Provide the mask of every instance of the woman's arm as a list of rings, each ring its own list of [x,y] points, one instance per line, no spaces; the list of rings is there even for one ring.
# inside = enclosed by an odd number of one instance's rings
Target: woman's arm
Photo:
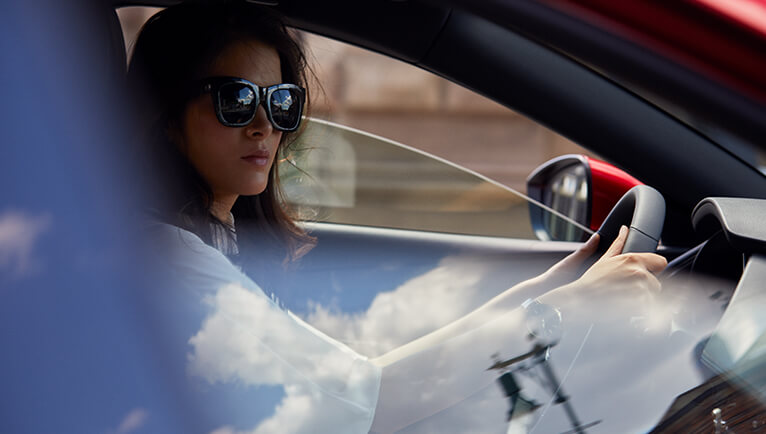
[[[443,327],[374,359],[375,363],[385,366],[430,346],[436,345],[452,337],[475,329],[487,322],[519,307],[519,301],[538,296],[557,305],[571,304],[572,300],[582,297],[601,297],[614,293],[620,289],[628,294],[620,293],[620,297],[644,297],[647,292],[658,292],[661,286],[654,274],[662,270],[668,263],[662,256],[650,253],[637,253],[621,254],[628,232],[627,228],[623,226],[618,236],[604,255],[575,281],[575,274],[581,263],[595,252],[600,237],[596,233],[579,249],[552,267],[544,274],[520,283],[496,296],[475,310]]]
[[[570,319],[566,332],[575,336],[582,334],[585,327],[600,321],[614,321],[609,315],[596,317],[586,310],[586,300],[597,298],[599,306],[609,306],[611,302],[638,310],[646,310],[647,296],[659,290],[659,283],[653,274],[664,268],[666,262],[660,255],[645,253],[620,254],[627,237],[627,228],[623,228],[606,253],[578,279],[570,282],[583,260],[592,255],[598,244],[598,234],[594,236],[577,251],[560,262],[542,275],[519,284],[505,291],[470,313],[447,325],[370,361],[382,368],[381,391],[372,430],[383,432],[395,431],[417,419],[408,420],[407,415],[415,418],[441,410],[493,382],[498,374],[477,367],[490,365],[492,354],[502,354],[509,357],[529,351],[533,346],[526,323],[526,316],[519,300],[538,295],[555,283],[562,285],[537,298],[543,303],[554,306]],[[417,388],[418,393],[403,400],[400,393]],[[615,309],[614,315],[625,315],[625,310]]]

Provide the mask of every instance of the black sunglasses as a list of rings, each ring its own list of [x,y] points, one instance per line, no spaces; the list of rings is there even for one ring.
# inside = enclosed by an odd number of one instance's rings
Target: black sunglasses
[[[300,124],[305,100],[305,89],[295,84],[278,84],[263,88],[245,79],[233,77],[212,77],[202,80],[202,92],[211,92],[216,115],[221,124],[228,127],[242,127],[251,123],[255,116],[258,106],[263,104],[268,118],[274,128],[280,131],[289,132],[297,130]]]

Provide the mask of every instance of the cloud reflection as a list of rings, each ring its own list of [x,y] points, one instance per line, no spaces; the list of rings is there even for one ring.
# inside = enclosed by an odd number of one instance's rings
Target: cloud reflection
[[[33,256],[33,250],[40,237],[50,226],[50,217],[46,215],[35,216],[27,213],[16,211],[7,211],[0,215],[0,272],[14,277],[22,277],[33,273],[40,264],[36,262]]]
[[[136,431],[142,428],[145,424],[149,416],[148,411],[142,408],[134,408],[124,418],[116,430],[110,430],[109,433],[120,434],[128,434]]]
[[[365,359],[306,325],[298,318],[282,310],[261,292],[249,290],[238,284],[222,286],[215,294],[205,297],[204,301],[211,310],[211,314],[204,320],[201,330],[189,340],[193,350],[188,357],[188,369],[191,374],[204,378],[210,383],[241,384],[250,386],[279,385],[284,386],[285,396],[273,415],[249,432],[259,433],[294,432],[362,432],[368,430],[377,402],[380,370]],[[229,427],[222,427],[215,432],[242,432]]]
[[[413,278],[391,291],[377,294],[367,310],[360,314],[349,314],[337,311],[316,303],[310,303],[310,312],[306,318],[307,322],[359,352],[369,357],[377,357],[438,328],[469,312],[490,297],[483,293],[483,279],[490,274],[493,263],[472,257],[448,256],[441,260],[437,267]]]

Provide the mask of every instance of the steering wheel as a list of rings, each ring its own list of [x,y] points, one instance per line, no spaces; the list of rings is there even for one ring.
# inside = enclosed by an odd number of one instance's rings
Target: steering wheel
[[[583,273],[603,255],[618,235],[620,227],[624,225],[628,227],[629,231],[622,253],[639,252],[655,252],[663,228],[665,213],[665,202],[663,196],[654,188],[644,185],[638,185],[627,191],[620,199],[612,209],[598,230],[600,237],[598,248],[594,254],[583,262],[579,269],[579,274]]]
[[[618,235],[621,224],[629,227],[629,232],[622,253],[637,252],[655,252],[658,244],[664,223],[665,211],[665,202],[663,196],[654,188],[644,185],[638,185],[627,191],[612,209],[597,232],[601,235],[597,252],[594,256],[598,259],[608,248]]]

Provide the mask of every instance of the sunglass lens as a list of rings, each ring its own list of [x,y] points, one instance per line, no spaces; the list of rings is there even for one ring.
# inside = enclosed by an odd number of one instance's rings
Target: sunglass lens
[[[301,95],[296,89],[280,89],[274,91],[271,95],[269,103],[274,124],[283,129],[291,130],[297,127],[300,121],[302,109]]]
[[[229,83],[221,86],[219,90],[219,100],[221,115],[227,123],[238,125],[247,123],[252,120],[255,110],[255,105],[256,95],[253,89],[245,84],[239,83]]]

